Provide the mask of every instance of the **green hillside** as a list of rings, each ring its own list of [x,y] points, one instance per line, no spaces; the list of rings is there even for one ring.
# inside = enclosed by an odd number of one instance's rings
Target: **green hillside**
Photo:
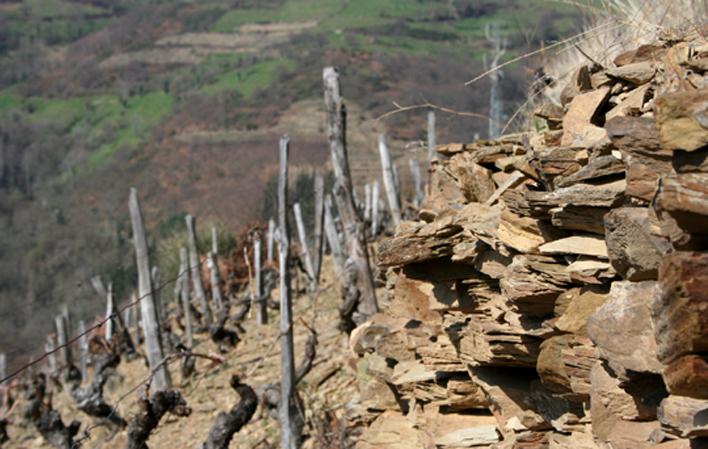
[[[154,240],[183,226],[177,217],[186,212],[197,214],[203,224],[216,220],[234,229],[240,224],[261,218],[263,189],[272,175],[278,135],[290,133],[293,143],[293,160],[304,171],[327,162],[320,104],[322,66],[339,66],[349,107],[351,154],[355,175],[361,179],[377,175],[375,144],[377,132],[388,131],[396,158],[417,157],[414,151],[403,147],[424,137],[424,111],[397,115],[378,123],[372,119],[394,108],[392,103],[413,104],[428,101],[454,109],[486,114],[489,100],[486,80],[467,88],[463,82],[484,71],[484,55],[490,48],[484,33],[486,24],[495,22],[510,44],[504,61],[573,33],[578,28],[579,12],[562,2],[535,0],[212,0],[197,1],[139,0],[0,0],[0,320],[0,351],[9,351],[11,358],[36,345],[34,338],[51,325],[51,317],[65,301],[84,319],[101,312],[103,305],[93,296],[87,280],[96,273],[112,279],[121,298],[134,283],[126,202],[129,186],[137,186],[145,204],[145,215]],[[508,117],[523,99],[535,65],[529,60],[506,68],[502,84]],[[446,114],[438,119],[440,141],[470,140],[475,133],[486,136],[486,121]]]

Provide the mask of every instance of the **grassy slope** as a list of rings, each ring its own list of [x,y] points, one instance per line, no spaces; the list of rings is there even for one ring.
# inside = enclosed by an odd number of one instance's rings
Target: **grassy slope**
[[[27,0],[0,9],[0,41],[6,48],[0,60],[6,70],[24,69],[0,87],[0,118],[10,129],[18,122],[31,127],[30,148],[40,148],[32,159],[36,170],[30,194],[14,191],[0,201],[6,210],[15,211],[13,220],[4,220],[0,245],[7,268],[0,282],[0,317],[17,302],[50,304],[31,319],[47,325],[59,299],[75,302],[85,318],[102,308],[90,296],[90,289],[74,288],[96,272],[110,275],[121,293],[131,284],[131,256],[124,204],[128,184],[138,186],[145,197],[146,216],[151,228],[186,210],[233,225],[258,217],[262,187],[272,172],[271,147],[281,132],[294,133],[295,162],[321,165],[326,160],[320,127],[307,123],[320,120],[318,109],[298,109],[303,102],[320,96],[320,67],[330,64],[341,66],[345,93],[362,118],[389,110],[391,101],[419,102],[420,96],[461,109],[486,108],[486,91],[462,88],[462,82],[479,70],[485,49],[484,24],[494,20],[512,40],[507,59],[524,50],[527,44],[518,31],[522,28],[534,42],[556,38],[572,31],[575,11],[541,0],[474,0],[455,2],[470,7],[453,14],[447,1],[425,0],[283,0],[256,2],[256,8],[230,9],[227,0],[216,0],[178,5],[146,0],[117,0],[109,7],[59,0]],[[112,55],[154,48],[157,37],[189,32],[238,33],[243,25],[317,20],[317,25],[276,44],[238,54],[227,50],[208,55],[196,64],[163,65],[140,63],[116,69],[101,68],[100,62]],[[356,125],[350,127],[355,173],[375,173],[375,164],[360,156],[376,132]],[[445,118],[439,120],[441,140],[471,138],[471,131],[484,132],[484,124]],[[419,139],[421,128],[402,115],[389,123],[400,139]],[[25,307],[11,332],[29,339],[38,334],[28,331],[29,307]],[[238,143],[196,142],[192,136],[214,131],[235,138]],[[508,93],[524,92],[514,85],[524,76],[519,68],[507,70]],[[142,20],[117,24],[132,11]],[[116,38],[101,41],[115,26]],[[34,293],[27,295],[27,282],[35,282]],[[28,281],[29,270],[37,271],[33,281]],[[46,64],[33,72],[37,60]],[[0,342],[8,340],[0,330]]]

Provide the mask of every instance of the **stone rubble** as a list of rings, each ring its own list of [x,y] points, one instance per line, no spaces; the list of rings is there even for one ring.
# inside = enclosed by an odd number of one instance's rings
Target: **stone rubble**
[[[538,132],[505,136],[497,140],[437,146],[438,158],[432,163],[430,190],[416,222],[404,222],[393,237],[378,244],[377,262],[386,273],[387,300],[381,313],[352,332],[350,342],[361,390],[361,420],[366,425],[357,448],[646,449],[704,447],[708,433],[708,75],[708,43],[698,36],[669,36],[665,41],[621,54],[610,69],[590,65],[580,68],[561,96],[563,107],[544,103],[535,114],[546,125]]]

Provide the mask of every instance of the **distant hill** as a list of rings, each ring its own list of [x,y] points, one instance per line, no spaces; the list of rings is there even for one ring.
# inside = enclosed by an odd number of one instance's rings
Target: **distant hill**
[[[34,347],[62,303],[68,303],[76,316],[87,318],[102,311],[104,306],[92,293],[88,279],[97,273],[113,280],[119,295],[125,295],[134,283],[126,202],[130,185],[139,188],[153,242],[184,225],[179,217],[186,212],[196,214],[202,222],[218,221],[235,230],[238,224],[261,218],[263,190],[274,170],[277,137],[286,132],[292,137],[294,163],[304,172],[327,163],[321,106],[321,68],[327,65],[339,66],[349,110],[350,151],[355,176],[359,182],[377,175],[376,134],[390,129],[394,154],[400,159],[422,155],[414,143],[424,138],[424,110],[397,115],[375,123],[374,118],[392,109],[394,101],[404,106],[429,101],[456,110],[487,113],[489,99],[486,80],[466,88],[463,83],[484,70],[484,54],[490,49],[483,30],[487,23],[496,23],[510,42],[505,60],[572,33],[578,28],[579,12],[563,3],[534,0],[212,0],[196,1],[100,0],[0,0],[0,323],[0,349],[14,358]],[[533,67],[527,62],[505,68],[502,87],[507,117],[523,99]],[[440,141],[470,140],[475,133],[486,136],[486,121],[453,115],[439,115]]]

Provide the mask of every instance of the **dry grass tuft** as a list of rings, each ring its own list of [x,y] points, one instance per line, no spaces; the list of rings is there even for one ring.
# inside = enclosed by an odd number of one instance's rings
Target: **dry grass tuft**
[[[604,66],[611,66],[614,58],[623,52],[655,41],[671,32],[686,33],[699,32],[706,23],[708,15],[708,2],[704,0],[587,0],[579,1],[559,0],[583,8],[587,13],[585,31],[557,52],[547,55],[549,61],[545,66],[548,74],[558,80],[554,87],[546,90],[545,95],[557,103],[561,88],[566,84],[566,80],[580,65],[595,62]]]

